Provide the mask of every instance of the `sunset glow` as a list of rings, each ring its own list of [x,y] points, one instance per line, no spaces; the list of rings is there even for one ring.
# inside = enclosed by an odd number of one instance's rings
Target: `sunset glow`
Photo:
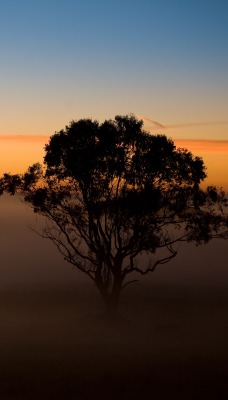
[[[42,163],[45,152],[44,147],[49,140],[49,136],[17,136],[0,136],[0,173],[8,172],[13,173],[22,173],[26,171],[28,167],[34,163],[38,162]],[[177,148],[185,148],[191,151],[196,156],[202,157],[207,168],[207,173],[208,177],[205,182],[206,185],[214,184],[218,186],[222,186],[228,193],[228,141],[204,140],[173,139]]]
[[[222,141],[182,140],[175,140],[174,142],[176,146],[182,148],[186,148],[191,151],[194,155],[202,157],[203,160],[207,169],[207,178],[205,181],[205,185],[215,185],[221,187],[223,187],[226,192],[228,192],[228,141]]]
[[[1,318],[0,341],[0,400],[43,400],[88,399],[99,400],[198,399],[228,400],[227,370],[228,358],[228,244],[226,196],[228,200],[228,0],[0,0],[0,172],[1,182],[0,205],[0,302]],[[200,186],[203,190],[212,184],[224,189],[220,196],[212,189],[203,194],[194,190],[197,177],[191,176],[188,160],[172,175],[174,179],[181,174],[185,182],[171,181],[171,193],[162,184],[159,192],[147,190],[147,176],[141,181],[146,191],[120,191],[121,181],[109,190],[103,176],[88,188],[85,170],[79,169],[83,185],[72,184],[67,192],[61,186],[65,168],[55,169],[60,181],[51,178],[51,185],[34,185],[33,175],[27,174],[14,192],[15,187],[21,180],[3,174],[23,174],[35,163],[44,164],[45,146],[54,134],[63,130],[73,121],[90,119],[101,124],[118,116],[131,116],[143,121],[143,130],[152,135],[164,135],[173,140],[176,149],[186,149],[203,160],[207,176]],[[59,150],[51,143],[47,159],[58,162]],[[160,173],[166,180],[170,165],[163,162],[158,153]],[[66,145],[66,168],[74,169],[70,151]],[[111,318],[104,309],[115,309],[122,288],[116,318]],[[128,177],[133,183],[142,177],[141,172],[138,177]],[[95,164],[88,162],[88,171]],[[92,156],[89,147],[87,157]]]
[[[44,151],[44,146],[48,141],[49,137],[35,136],[0,136],[0,174],[9,173],[13,174],[25,172],[29,166],[37,162],[43,163]]]

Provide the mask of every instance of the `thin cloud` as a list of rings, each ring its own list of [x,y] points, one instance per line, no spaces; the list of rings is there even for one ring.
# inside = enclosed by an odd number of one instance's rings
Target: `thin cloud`
[[[228,121],[213,121],[201,122],[185,123],[181,124],[165,125],[155,121],[149,118],[143,116],[139,114],[136,114],[137,117],[141,119],[145,122],[152,124],[152,125],[147,128],[153,130],[158,128],[165,129],[171,129],[176,128],[174,129],[186,127],[184,128],[198,126],[221,125],[228,124]]]
[[[154,123],[153,124],[153,128],[164,128],[162,129],[166,128],[165,126],[155,121],[148,118],[142,116],[138,114],[136,114],[136,116],[146,122]]]
[[[183,124],[169,125],[164,126],[169,129],[174,128],[190,127],[194,126],[198,126],[215,125],[223,125],[228,124],[228,122],[226,121],[213,121],[209,122],[204,122],[188,123]]]

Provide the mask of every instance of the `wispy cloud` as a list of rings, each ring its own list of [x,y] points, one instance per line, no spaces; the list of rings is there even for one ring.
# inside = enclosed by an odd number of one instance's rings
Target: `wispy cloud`
[[[153,124],[149,126],[147,126],[147,129],[153,130],[157,130],[157,128],[164,130],[176,128],[181,128],[185,127],[185,128],[189,127],[216,125],[223,125],[228,124],[228,121],[215,121],[199,122],[185,123],[181,124],[177,124],[165,125],[155,121],[151,119],[146,117],[139,114],[136,114],[137,117],[147,123]]]
[[[148,122],[153,124],[153,128],[163,128],[163,129],[167,127],[155,121],[145,117],[139,114],[136,114],[137,117],[145,122]]]

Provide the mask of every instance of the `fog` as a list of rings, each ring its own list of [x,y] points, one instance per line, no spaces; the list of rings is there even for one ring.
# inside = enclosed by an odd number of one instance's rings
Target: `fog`
[[[0,198],[0,220],[1,228],[0,232],[1,254],[1,274],[0,287],[3,291],[13,289],[18,290],[22,287],[28,289],[38,287],[62,288],[66,285],[76,289],[88,284],[88,277],[84,277],[83,274],[73,269],[71,265],[67,263],[59,253],[51,241],[42,238],[35,232],[41,224],[41,218],[33,213],[32,209],[18,198],[9,195],[5,195]],[[181,287],[191,286],[193,289],[200,286],[202,290],[205,289],[228,286],[228,253],[227,242],[223,240],[213,240],[209,244],[196,247],[194,244],[180,244],[177,257],[169,263],[159,267],[150,276],[140,277],[138,285],[145,289],[145,285],[151,290],[158,285],[170,286],[177,285]]]
[[[7,399],[114,399],[168,399],[227,398],[226,367],[228,352],[227,342],[228,326],[228,257],[227,242],[215,240],[205,246],[182,245],[176,258],[167,264],[159,267],[149,276],[139,278],[139,282],[127,287],[122,296],[119,309],[119,318],[116,324],[108,323],[102,317],[102,304],[94,286],[83,274],[73,269],[71,265],[64,261],[51,242],[38,236],[31,228],[36,228],[37,218],[30,208],[16,198],[5,195],[0,199],[0,240],[1,246],[0,285],[0,302],[1,320],[0,343],[1,360],[0,367],[0,399]]]

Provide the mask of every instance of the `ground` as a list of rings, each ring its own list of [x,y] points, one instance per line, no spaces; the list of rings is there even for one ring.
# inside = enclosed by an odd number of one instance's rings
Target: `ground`
[[[78,291],[71,286],[47,291],[40,289],[1,292],[0,304],[1,316],[0,345],[1,356],[0,371],[0,400],[21,399],[56,399],[64,399],[145,400],[153,398],[157,400],[208,399],[228,399],[227,377],[228,345],[228,294],[226,290],[209,290],[202,292],[199,288],[194,291],[190,288],[165,286],[167,287],[154,286],[150,290],[141,288],[136,291],[131,290],[123,296],[119,312],[121,316],[115,324],[106,323],[100,314],[101,306],[94,292],[89,299],[86,291]]]

